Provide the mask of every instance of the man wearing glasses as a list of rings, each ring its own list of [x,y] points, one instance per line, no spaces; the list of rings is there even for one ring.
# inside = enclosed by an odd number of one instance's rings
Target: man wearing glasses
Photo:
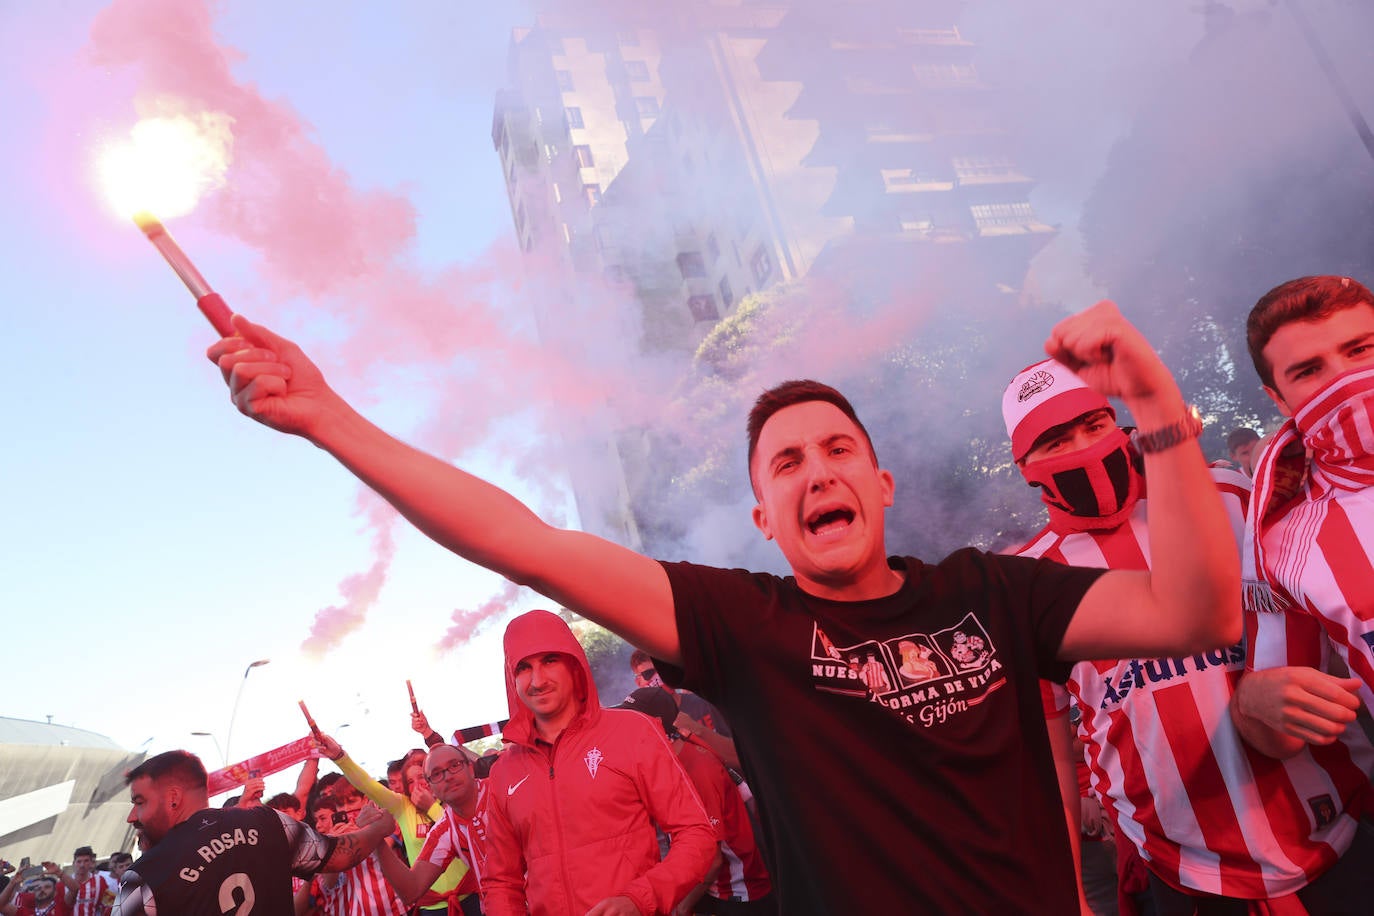
[[[338,742],[323,734],[320,738],[321,752],[333,761],[350,785],[392,816],[396,821],[409,861],[415,861],[430,832],[443,812],[430,787],[422,778],[423,768],[418,762],[412,763],[408,755],[402,773],[402,792],[394,792],[374,779],[346,754]],[[419,899],[420,912],[443,916],[448,910],[447,900],[465,876],[466,866],[461,862],[454,862],[436,880]]]
[[[422,848],[409,869],[390,849],[382,850],[379,856],[386,878],[408,905],[420,898],[455,861],[466,864],[468,872],[455,891],[463,916],[477,916],[482,913],[478,891],[485,859],[485,831],[478,815],[485,793],[485,784],[475,776],[470,760],[462,749],[441,743],[431,750],[424,764],[426,782],[446,810],[430,830]]]

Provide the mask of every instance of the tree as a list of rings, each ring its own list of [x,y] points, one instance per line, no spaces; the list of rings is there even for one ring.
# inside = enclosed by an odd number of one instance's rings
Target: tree
[[[1276,10],[1225,19],[1226,26],[1207,35],[1184,66],[1163,80],[1152,103],[1136,117],[1131,133],[1118,142],[1081,218],[1090,275],[1118,301],[1171,365],[1187,397],[1197,402],[1211,421],[1203,443],[1210,454],[1225,455],[1224,436],[1232,427],[1274,421],[1276,413],[1257,385],[1243,336],[1246,315],[1261,294],[1286,279],[1320,273],[1352,275],[1367,282],[1374,273],[1374,165],[1290,18]],[[1336,2],[1321,23],[1351,86],[1360,86],[1362,100],[1370,101],[1374,70],[1362,54],[1341,53],[1374,26],[1374,17],[1356,3]]]

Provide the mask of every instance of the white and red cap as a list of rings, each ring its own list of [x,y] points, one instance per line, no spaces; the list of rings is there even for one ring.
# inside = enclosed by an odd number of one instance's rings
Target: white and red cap
[[[1003,395],[1002,409],[1014,460],[1020,461],[1031,449],[1037,438],[1050,428],[1071,421],[1088,412],[1105,409],[1116,415],[1107,398],[1091,388],[1069,368],[1052,359],[1046,359],[1024,369],[1013,378]]]

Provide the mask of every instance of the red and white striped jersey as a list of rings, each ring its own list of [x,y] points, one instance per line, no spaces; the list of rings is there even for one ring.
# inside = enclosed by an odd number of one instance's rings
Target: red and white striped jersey
[[[94,872],[78,888],[71,916],[103,916],[109,912],[114,903],[117,887],[110,875],[98,872]],[[65,892],[62,888],[58,893]]]
[[[1303,752],[1285,762],[1266,757],[1243,743],[1229,716],[1229,703],[1245,659],[1245,648],[1241,644],[1181,658],[1104,660],[1074,664],[1067,686],[1084,715],[1080,724],[1095,791],[1111,815],[1118,835],[1131,839],[1152,871],[1173,886],[1236,898],[1261,899],[1293,893],[1323,872],[1350,846],[1358,821],[1345,813],[1351,803],[1361,804],[1369,784],[1362,768],[1374,763],[1374,752],[1363,738]],[[1046,529],[1018,553],[1043,557],[1074,565],[1119,569],[1146,569],[1150,565],[1145,500],[1141,499],[1127,522],[1112,530],[1059,535]],[[1248,481],[1236,473],[1213,470],[1238,542],[1242,534]]]
[[[353,867],[340,874],[338,883],[331,888],[322,881],[327,909],[330,916],[405,916],[407,910],[385,877],[375,851]]]
[[[1266,570],[1274,583],[1292,599],[1292,611],[1285,613],[1260,613],[1248,615],[1247,628],[1252,639],[1250,668],[1258,669],[1297,664],[1322,668],[1327,638],[1345,660],[1352,675],[1364,681],[1359,694],[1367,709],[1374,711],[1374,559],[1374,488],[1351,490],[1308,486],[1304,498],[1293,503],[1282,516],[1269,522],[1264,534]],[[1303,620],[1303,615],[1310,615],[1311,625]]]
[[[467,875],[455,890],[461,896],[477,892],[486,863],[486,835],[481,816],[485,800],[485,781],[480,781],[477,814],[473,819],[466,819],[450,808],[445,807],[443,816],[431,828],[424,844],[417,856],[417,861],[428,861],[443,870],[457,857],[468,865],[471,881]]]

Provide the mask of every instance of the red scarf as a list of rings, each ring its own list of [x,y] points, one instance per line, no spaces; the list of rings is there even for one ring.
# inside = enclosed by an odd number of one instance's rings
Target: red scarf
[[[1275,591],[1267,567],[1271,558],[1278,567],[1286,557],[1267,557],[1262,538],[1272,523],[1296,497],[1317,498],[1333,490],[1357,490],[1374,485],[1374,367],[1347,371],[1317,391],[1274,433],[1256,462],[1253,493],[1247,518],[1246,549],[1243,560],[1244,604],[1247,610],[1277,612],[1292,606],[1289,598]]]
[[[1144,496],[1144,478],[1138,467],[1138,457],[1125,431],[1118,428],[1086,448],[1027,463],[1020,469],[1028,483],[1041,489],[1041,498],[1049,512],[1049,528],[1059,534],[1114,529],[1128,519],[1138,500]]]

